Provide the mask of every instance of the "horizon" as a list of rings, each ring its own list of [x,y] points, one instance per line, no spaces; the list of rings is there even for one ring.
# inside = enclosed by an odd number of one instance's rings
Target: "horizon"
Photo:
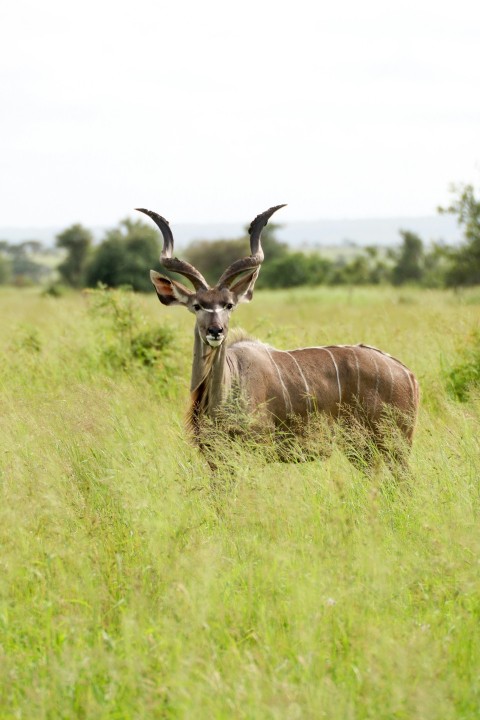
[[[315,220],[301,220],[278,223],[277,237],[280,241],[285,242],[292,248],[331,246],[339,246],[352,243],[362,246],[370,244],[390,246],[401,242],[399,230],[410,230],[420,236],[423,242],[428,243],[441,240],[450,244],[461,241],[461,229],[453,215],[438,215],[355,218],[327,218]],[[170,223],[178,247],[182,248],[194,241],[226,239],[227,240],[237,238],[244,234],[248,222],[174,222]],[[38,240],[48,247],[55,247],[55,236],[66,227],[52,224],[44,227],[10,226],[0,227],[0,239],[15,244],[30,240]],[[112,228],[118,226],[120,220],[113,225],[91,226],[81,223],[93,233],[95,245],[101,242],[105,233]]]

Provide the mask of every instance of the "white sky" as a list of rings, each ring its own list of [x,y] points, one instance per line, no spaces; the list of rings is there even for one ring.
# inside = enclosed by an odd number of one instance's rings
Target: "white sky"
[[[87,225],[113,225],[137,206],[150,207],[174,222],[246,221],[273,204],[289,202],[278,221],[434,214],[436,206],[449,200],[448,183],[462,181],[479,182],[480,163],[480,1],[403,0],[399,3],[376,0],[299,1],[286,3],[270,0],[231,2],[217,0],[119,1],[11,0],[0,10],[0,226],[66,225],[79,220]]]

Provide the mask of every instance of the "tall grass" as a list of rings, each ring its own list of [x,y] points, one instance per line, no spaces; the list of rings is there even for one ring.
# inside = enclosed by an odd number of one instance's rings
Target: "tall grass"
[[[297,465],[269,463],[239,447],[235,480],[213,484],[206,464],[184,435],[183,416],[187,401],[192,332],[190,315],[161,307],[154,296],[134,297],[134,312],[147,329],[161,324],[172,340],[156,363],[111,363],[104,349],[115,344],[115,332],[85,296],[39,297],[38,292],[5,290],[0,295],[0,545],[0,718],[237,718],[420,719],[478,718],[480,707],[480,525],[480,402],[474,393],[461,405],[445,391],[445,368],[455,365],[462,342],[479,326],[479,308],[472,295],[366,288],[260,293],[234,317],[249,332],[283,348],[314,344],[367,342],[397,355],[417,373],[422,389],[422,408],[411,461],[412,482],[397,486],[385,470],[370,480],[355,470],[338,450],[324,463]]]

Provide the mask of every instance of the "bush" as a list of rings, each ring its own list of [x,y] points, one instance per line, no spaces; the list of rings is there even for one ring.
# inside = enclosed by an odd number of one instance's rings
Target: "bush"
[[[471,340],[463,350],[459,362],[448,372],[447,379],[447,387],[451,394],[459,400],[463,402],[467,401],[471,390],[475,388],[480,388],[480,329],[473,333]]]
[[[41,293],[43,297],[52,297],[57,298],[64,297],[68,289],[62,284],[57,282],[53,282],[46,286]]]
[[[147,292],[151,290],[151,282],[149,276],[149,268],[157,268],[160,251],[160,237],[158,232],[152,227],[140,220],[134,221],[127,219],[120,222],[118,227],[108,232],[104,241],[100,244],[87,268],[86,274],[87,286],[94,287],[99,283],[112,288],[128,285],[136,291]]]
[[[77,223],[64,230],[63,232],[57,235],[56,240],[57,247],[62,248],[67,251],[67,255],[63,262],[58,266],[58,270],[64,282],[68,285],[79,288],[84,285],[84,277],[93,239],[92,233],[81,225]]]
[[[418,282],[422,279],[424,268],[424,253],[422,241],[418,235],[412,232],[405,230],[400,230],[400,234],[402,238],[402,244],[396,255],[396,262],[392,270],[392,281],[394,285],[400,285],[410,282]]]
[[[104,286],[100,285],[98,289],[86,291],[91,299],[91,314],[105,322],[105,331],[103,339],[104,349],[102,354],[106,364],[114,367],[127,369],[133,365],[150,367],[159,365],[164,354],[174,337],[171,328],[167,326],[148,327],[136,304],[134,295],[131,288],[122,288],[115,290],[109,290]]]
[[[331,270],[331,262],[316,254],[307,255],[301,252],[290,252],[282,256],[263,266],[259,279],[259,287],[270,288],[283,288],[294,287],[304,285],[317,285],[325,282]]]
[[[250,247],[249,238],[246,236],[231,240],[220,239],[212,241],[206,240],[198,240],[191,243],[185,250],[184,255],[189,262],[199,269],[209,283],[215,284],[225,269],[235,261],[250,254]],[[276,285],[267,285],[263,280],[263,275],[265,268],[285,256],[290,257],[287,245],[276,239],[275,233],[279,225],[271,223],[262,230],[262,245],[265,257],[269,261],[265,265],[260,276],[258,286],[269,287],[276,287]]]
[[[159,326],[154,328],[150,328],[133,336],[131,340],[130,349],[132,358],[145,366],[152,366],[156,364],[164,351],[169,345],[174,337],[169,327]]]
[[[5,257],[0,253],[0,285],[6,284],[10,281],[12,273],[12,265],[10,260]]]
[[[464,239],[461,246],[452,250],[450,254],[451,265],[445,276],[447,286],[454,287],[480,284],[480,199],[475,194],[474,188],[471,184],[452,185],[452,191],[456,197],[447,208],[438,208],[439,212],[456,215],[458,224],[463,229]]]

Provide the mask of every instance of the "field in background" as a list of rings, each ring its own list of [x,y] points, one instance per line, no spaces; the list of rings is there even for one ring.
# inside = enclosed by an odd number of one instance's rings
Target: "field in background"
[[[188,395],[193,318],[180,308],[166,309],[152,296],[133,296],[133,314],[145,332],[161,324],[170,328],[171,344],[153,364],[125,360],[116,333],[88,295],[41,297],[38,290],[0,290],[0,718],[11,718],[201,718],[454,719],[478,718],[480,710],[480,493],[480,404],[477,397],[462,405],[447,396],[443,375],[480,321],[480,292],[455,294],[414,290],[322,288],[257,293],[252,303],[236,311],[236,324],[279,348],[322,344],[367,342],[400,358],[417,373],[422,391],[422,408],[412,456],[412,484],[396,487],[385,470],[372,479],[362,476],[337,452],[326,462],[301,465],[266,464],[258,457],[239,451],[236,479],[215,488],[201,456],[188,443],[182,423]]]

